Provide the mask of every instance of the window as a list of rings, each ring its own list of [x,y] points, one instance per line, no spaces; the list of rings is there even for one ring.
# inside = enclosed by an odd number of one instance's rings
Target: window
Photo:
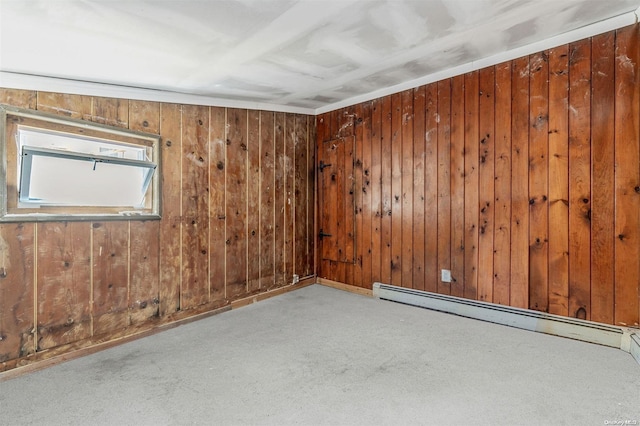
[[[135,132],[8,107],[0,107],[2,123],[2,167],[0,171],[2,198],[0,210],[0,221],[51,220],[85,220],[131,218],[159,218],[159,136]]]

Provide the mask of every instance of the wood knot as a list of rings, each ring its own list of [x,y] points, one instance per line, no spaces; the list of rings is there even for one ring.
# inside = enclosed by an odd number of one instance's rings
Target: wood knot
[[[168,140],[167,140],[165,144],[166,144],[167,147],[171,147],[172,145],[172,141]]]
[[[218,161],[217,166],[217,167],[219,170],[223,170],[224,168],[224,162],[222,161]]]
[[[144,120],[142,124],[145,128],[149,126],[149,125],[148,121]]]

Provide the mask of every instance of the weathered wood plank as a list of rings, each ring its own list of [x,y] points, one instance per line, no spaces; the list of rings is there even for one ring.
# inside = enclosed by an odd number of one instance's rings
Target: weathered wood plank
[[[403,157],[402,134],[402,93],[396,93],[391,95],[391,175],[391,281],[391,285],[402,286],[402,265],[403,261],[402,238],[402,172]]]
[[[413,288],[413,238],[414,234],[413,223],[413,205],[414,147],[415,144],[413,130],[414,113],[413,108],[413,89],[409,89],[401,92],[401,133],[402,149],[401,166],[401,190],[400,194],[401,208],[401,230],[402,234],[401,253],[401,282],[404,287]]]
[[[294,266],[292,272],[300,277],[304,277],[311,261],[311,257],[309,240],[311,236],[308,232],[308,208],[312,208],[309,202],[308,186],[307,182],[309,178],[308,165],[308,125],[307,121],[308,117],[304,115],[295,115],[294,140],[294,181],[293,181],[295,205],[294,206]]]
[[[381,156],[381,240],[380,273],[381,282],[388,284],[392,284],[391,262],[392,264],[392,199],[393,195],[392,190],[392,140],[391,111],[392,107],[391,96],[383,97],[378,105],[381,111],[381,127],[380,134]]]
[[[2,363],[6,361],[29,355],[35,352],[34,337],[34,257],[35,249],[34,232],[35,224],[10,223],[12,224],[0,224],[0,371],[3,370]]]
[[[130,221],[129,226],[129,293],[128,297],[129,307],[129,324],[139,324],[159,314],[159,256],[160,224],[155,221]],[[161,104],[154,102],[131,102],[127,110],[129,114],[127,122],[132,130],[160,134],[161,122]],[[110,117],[107,113],[123,114],[125,108],[121,106],[117,109],[104,109],[102,116],[106,118]],[[114,115],[111,121],[122,121],[119,115]],[[96,110],[96,101],[94,97],[94,114]]]
[[[638,234],[640,229],[638,212],[640,208],[639,192],[640,180],[638,167],[640,163],[639,150],[640,134],[639,111],[640,87],[638,67],[640,63],[638,35],[638,25],[618,29],[616,34],[615,69],[615,88],[616,92],[615,111],[615,230],[615,325],[639,326],[639,273],[638,266],[640,238]]]
[[[209,112],[208,107],[184,105],[182,117],[182,260],[181,310],[194,308],[209,301],[208,229],[209,223],[208,217],[209,195],[209,162],[207,144],[209,133]]]
[[[37,110],[76,119],[90,119],[92,110],[91,105],[93,100],[90,96],[67,94],[48,92],[37,92]]]
[[[363,113],[363,104],[359,104],[354,106],[354,132],[355,138],[354,142],[355,146],[354,151],[354,176],[355,230],[356,241],[355,246],[357,250],[355,253],[355,263],[351,268],[353,271],[353,284],[359,287],[363,287],[363,259],[366,243],[363,239],[363,215],[364,197],[366,189],[363,183],[365,179],[364,173],[363,148],[363,124],[364,120]]]
[[[478,272],[477,299],[481,301],[493,302],[494,252],[495,172],[495,67],[488,67],[479,71],[479,115],[478,119],[479,143],[479,169],[478,173],[479,189],[478,259]]]
[[[181,118],[182,110],[180,105],[162,103],[160,107],[160,132],[162,136],[161,154],[162,162],[162,219],[160,223],[159,233],[159,316],[165,316],[177,311],[180,306],[180,289],[182,280],[181,267],[181,206],[182,190],[181,186],[182,178],[181,174],[182,152]]]
[[[285,232],[284,239],[284,251],[284,282],[289,285],[292,281],[292,277],[294,272],[295,258],[295,193],[295,145],[296,141],[295,122],[295,114],[289,113],[285,115],[285,134],[283,164],[285,179],[285,194],[286,198],[284,208],[284,228]]]
[[[134,100],[130,100],[128,109],[129,113],[129,127],[134,130],[152,133],[157,133],[160,127],[160,104],[156,102]]]
[[[413,90],[413,130],[412,137],[414,145],[412,171],[413,169],[412,193],[407,196],[412,196],[412,213],[413,229],[412,236],[413,240],[412,261],[412,288],[421,290],[425,290],[425,242],[426,238],[425,231],[425,160],[426,156],[425,125],[425,87],[423,86]]]
[[[495,115],[495,172],[494,180],[495,202],[494,218],[495,222],[494,233],[494,257],[493,302],[509,306],[510,298],[510,288],[511,276],[510,272],[511,256],[511,159],[511,93],[512,89],[511,80],[512,71],[510,61],[495,66],[495,104],[496,108]]]
[[[590,292],[590,217],[591,213],[590,162],[591,158],[590,149],[590,65],[591,61],[589,40],[569,44],[569,51],[569,216],[569,316],[589,320],[591,315]]]
[[[260,290],[260,254],[261,250],[260,229],[260,215],[261,211],[260,194],[260,112],[255,110],[248,111],[247,130],[247,229],[247,287],[249,293],[254,293]]]
[[[91,121],[116,127],[129,128],[129,103],[128,101],[116,98],[94,97],[92,99],[91,114]]]
[[[528,210],[529,205],[528,190],[528,171],[529,95],[529,62],[527,57],[512,61],[512,136],[511,143],[512,147],[511,158],[512,163],[511,176],[511,265],[510,306],[528,308],[529,276],[528,229],[529,225]]]
[[[129,314],[128,310],[129,302],[129,222],[97,222],[92,224],[92,273],[93,281],[92,296],[93,335],[101,335],[129,326]]]
[[[226,179],[226,219],[227,223],[226,260],[227,264],[233,263],[234,268],[227,268],[226,277],[226,294],[229,299],[235,299],[246,293],[247,289],[247,181],[246,173],[247,169],[247,110],[235,109],[228,109],[228,121]]]
[[[435,82],[425,87],[425,101],[424,112],[425,116],[424,135],[425,146],[424,151],[424,219],[425,223],[424,228],[425,239],[424,290],[434,292],[438,291],[438,283],[440,279],[438,267],[438,214],[439,196],[438,177],[439,169],[438,124],[439,120],[438,109],[438,86]]]
[[[37,224],[37,269],[36,273],[37,287],[37,350],[43,350],[91,337],[90,289],[91,265],[91,246],[90,242],[91,224],[84,222],[48,222]]]
[[[260,176],[261,184],[260,237],[260,288],[264,290],[270,289],[275,286],[275,266],[274,261],[276,248],[275,244],[274,221],[276,195],[274,189],[275,154],[274,121],[274,113],[262,111],[260,118],[261,127],[260,142],[261,159]]]
[[[275,265],[276,287],[286,285],[285,276],[285,205],[286,201],[285,186],[285,113],[275,113],[275,120],[275,198],[274,202],[275,210],[275,223],[274,227],[275,237]]]
[[[130,253],[129,280],[130,284],[129,301],[130,323],[133,325],[141,323],[159,315],[159,237],[160,223],[156,221],[130,222]]]
[[[529,56],[530,82],[529,127],[529,216],[530,220],[529,231],[529,272],[530,286],[528,307],[535,310],[548,312],[548,266],[549,262],[548,231],[549,226],[548,219],[548,190],[549,162],[548,158],[549,146],[548,133],[549,135],[548,118],[549,113],[548,84],[549,74],[547,53],[542,52]]]
[[[451,227],[451,270],[452,282],[450,286],[450,294],[459,297],[464,296],[465,262],[465,225],[464,221],[465,207],[465,133],[464,129],[465,111],[465,89],[464,74],[451,78],[450,159],[451,163],[450,167]]]
[[[465,196],[464,207],[464,289],[463,296],[470,299],[477,299],[478,275],[478,252],[479,236],[478,232],[479,208],[479,132],[479,74],[476,70],[465,75],[465,109],[464,132],[464,192]]]
[[[371,165],[370,169],[371,177],[371,203],[372,227],[371,246],[372,254],[371,277],[371,282],[381,282],[382,250],[382,218],[384,210],[382,203],[382,162],[381,151],[382,147],[381,140],[381,127],[382,123],[381,106],[381,101],[377,99],[371,102]]]
[[[615,210],[614,206],[615,178],[614,174],[615,158],[614,154],[615,116],[615,32],[609,32],[592,38],[592,54],[591,77],[592,84],[591,127],[591,165],[592,169],[591,222],[591,319],[598,322],[614,324],[614,315],[615,273],[614,268],[614,224]]]
[[[452,219],[451,212],[451,140],[450,136],[451,110],[451,78],[438,82],[437,129],[437,149],[438,171],[437,181],[438,195],[437,231],[438,251],[438,271],[444,269],[451,270],[451,223]],[[437,293],[451,294],[451,284],[441,281],[440,276],[437,276]]]
[[[568,98],[569,94],[568,71],[568,44],[549,50],[549,160],[548,164],[549,186],[549,274],[548,313],[568,316],[569,278],[569,238],[568,229],[569,191],[568,146]]]
[[[362,189],[360,194],[362,202],[361,203],[362,209],[359,213],[361,217],[361,230],[356,232],[356,236],[360,235],[360,243],[358,246],[361,253],[361,260],[362,264],[361,273],[361,286],[365,288],[371,289],[373,284],[372,275],[373,260],[372,256],[373,238],[373,217],[376,207],[372,205],[372,195],[374,183],[372,173],[372,102],[364,102],[360,114],[362,121],[360,124],[362,133],[362,181],[361,185]]]
[[[226,262],[225,254],[226,240],[225,232],[226,224],[226,185],[225,176],[226,160],[225,156],[226,150],[226,109],[221,107],[211,107],[209,123],[209,240],[209,267],[210,301],[225,300],[225,284]]]
[[[37,105],[37,92],[33,90],[13,89],[0,87],[0,103],[17,107],[31,109],[36,109]]]

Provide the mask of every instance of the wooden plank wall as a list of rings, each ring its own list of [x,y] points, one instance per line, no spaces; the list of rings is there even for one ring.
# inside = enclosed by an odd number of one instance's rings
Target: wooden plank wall
[[[155,321],[164,323],[228,305],[231,301],[291,284],[293,273],[303,277],[313,275],[314,225],[315,118],[311,116],[238,109],[160,103],[0,88],[0,103],[157,134],[162,137],[162,220],[154,221],[0,223],[0,371],[30,362],[30,355],[48,353],[52,355],[123,337]]]
[[[369,289],[375,281],[617,325],[638,326],[640,314],[640,92],[640,38],[635,25],[350,107],[318,116],[318,141],[354,134],[357,142],[353,160],[356,167],[356,216],[357,262],[334,265],[319,261],[318,276]],[[440,269],[452,270],[453,283],[440,282]],[[347,117],[354,126],[339,126]]]

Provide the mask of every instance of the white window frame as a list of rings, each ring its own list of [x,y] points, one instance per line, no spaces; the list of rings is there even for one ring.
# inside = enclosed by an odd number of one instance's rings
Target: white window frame
[[[23,109],[0,105],[0,222],[78,220],[160,219],[160,136],[102,125],[81,120],[75,120]],[[31,177],[42,170],[37,165],[49,159],[59,163],[69,161],[69,166],[86,162],[90,170],[103,165],[121,170],[125,173],[140,173],[136,188],[129,188],[139,201],[127,201],[125,205],[109,204],[102,205],[94,196],[92,201],[81,202],[73,201],[40,200],[30,197]],[[52,143],[50,147],[37,142],[32,146],[21,140],[21,133],[59,141],[68,141],[74,149],[69,149],[58,143]],[[101,155],[97,146],[118,147],[138,153],[137,158],[123,158],[111,155]],[[123,190],[122,186],[115,186],[108,190],[115,193]],[[114,185],[126,185],[123,181],[118,184],[114,178]]]

